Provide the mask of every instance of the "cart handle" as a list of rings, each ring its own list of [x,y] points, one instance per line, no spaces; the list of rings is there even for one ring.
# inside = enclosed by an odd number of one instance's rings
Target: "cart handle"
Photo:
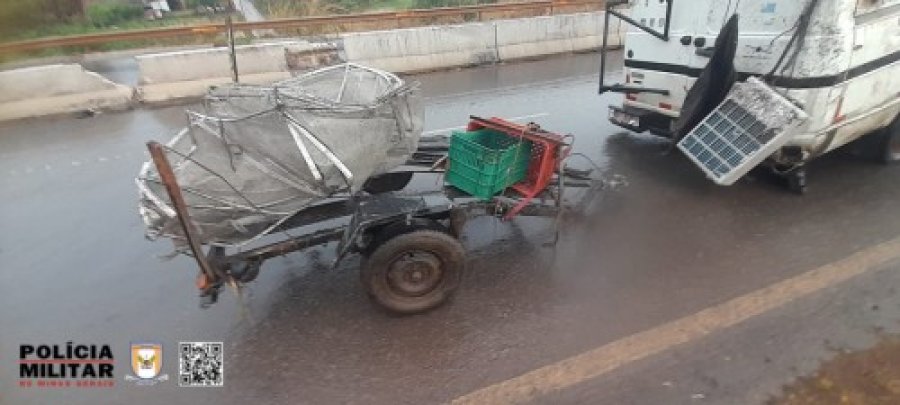
[[[219,277],[213,266],[208,262],[196,235],[197,231],[188,211],[187,206],[171,165],[165,153],[163,145],[151,140],[147,145],[150,155],[156,167],[161,180],[171,201],[187,242],[203,274],[207,279],[205,284],[213,284]]]

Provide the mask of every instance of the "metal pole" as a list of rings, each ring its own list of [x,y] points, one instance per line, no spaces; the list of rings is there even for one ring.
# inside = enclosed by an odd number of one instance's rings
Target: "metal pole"
[[[230,57],[232,76],[233,83],[239,83],[238,67],[237,62],[235,48],[234,32],[233,27],[232,16],[230,12],[226,18],[227,36]]]
[[[195,259],[209,282],[214,283],[218,278],[213,268],[206,259],[200,243],[197,238],[197,231],[194,224],[190,218],[187,206],[173,170],[166,156],[163,146],[159,143],[151,140],[147,145],[151,157],[157,169],[161,181],[165,187],[184,233],[184,236],[189,245]]]
[[[600,51],[600,65],[599,92],[601,94],[605,93],[604,86],[605,88],[604,78],[606,70],[607,49],[608,43],[610,16],[609,18],[611,6],[608,2],[604,14],[604,30],[602,38],[602,43]]]
[[[670,32],[671,21],[671,17],[673,6],[674,0],[667,0],[666,21],[664,29],[664,36],[666,41],[668,41]]]

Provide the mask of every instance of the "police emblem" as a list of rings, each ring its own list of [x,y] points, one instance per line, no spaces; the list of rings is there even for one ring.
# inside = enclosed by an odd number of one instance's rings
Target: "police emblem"
[[[163,351],[162,344],[158,343],[131,343],[131,363],[134,376],[128,375],[125,376],[126,381],[134,381],[139,385],[153,385],[160,381],[164,381],[168,379],[168,375],[161,375]]]

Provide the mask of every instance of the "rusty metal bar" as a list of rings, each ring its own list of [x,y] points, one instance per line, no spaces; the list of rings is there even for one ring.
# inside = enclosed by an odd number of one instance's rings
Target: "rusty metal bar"
[[[479,14],[494,12],[540,10],[558,10],[564,7],[596,6],[601,9],[605,0],[581,0],[565,1],[541,0],[526,2],[489,4],[483,5],[366,13],[346,15],[335,15],[280,19],[252,22],[234,22],[234,29],[239,31],[276,29],[295,29],[311,27],[385,21],[393,19],[399,20],[411,20],[438,17],[461,16],[474,13]],[[53,37],[13,42],[0,43],[0,54],[58,47],[89,45],[128,40],[167,38],[182,36],[207,36],[227,32],[227,26],[224,22],[186,26],[68,36]]]
[[[55,47],[86,45],[136,39],[148,39],[191,35],[189,36],[216,34],[224,29],[224,24],[205,24],[186,27],[176,27],[142,30],[127,31],[111,33],[102,33],[73,36],[52,37],[16,42],[0,43],[0,53],[6,53],[18,51],[31,50]]]
[[[554,143],[563,143],[566,138],[561,135],[551,132],[543,130],[534,130],[525,125],[516,124],[497,117],[493,117],[489,119],[474,116],[470,116],[471,123],[475,123],[482,127],[492,129],[511,134],[520,134],[526,138],[531,139],[539,139],[548,140]]]
[[[151,158],[155,164],[160,177],[160,180],[165,187],[182,228],[186,240],[199,266],[210,282],[213,282],[218,279],[217,274],[208,261],[197,238],[197,231],[191,219],[183,196],[172,168],[165,153],[164,148],[160,143],[151,140],[147,145]]]

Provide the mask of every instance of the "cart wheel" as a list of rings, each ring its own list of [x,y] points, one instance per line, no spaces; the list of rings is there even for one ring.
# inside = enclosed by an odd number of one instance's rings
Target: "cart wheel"
[[[363,260],[361,267],[361,278],[366,290],[375,302],[390,311],[401,314],[413,314],[427,311],[440,305],[448,299],[459,285],[465,265],[465,250],[458,240],[446,233],[430,229],[418,229],[392,237],[376,247],[372,253]]]

